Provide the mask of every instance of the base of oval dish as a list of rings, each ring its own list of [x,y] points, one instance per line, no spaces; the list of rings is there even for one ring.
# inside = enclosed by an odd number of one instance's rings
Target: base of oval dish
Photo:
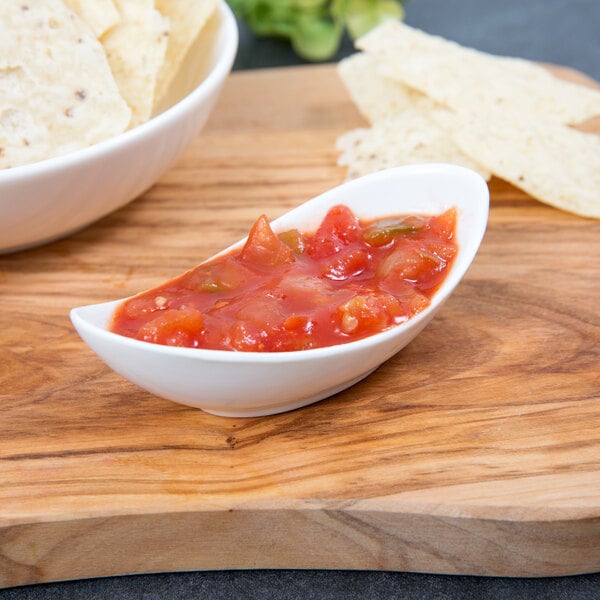
[[[278,406],[273,406],[240,411],[214,411],[209,409],[201,408],[203,412],[217,416],[233,418],[255,417],[275,415],[304,407],[330,397],[354,385],[367,377],[377,369],[378,367],[369,370],[363,374],[344,383],[323,391],[315,395]]]

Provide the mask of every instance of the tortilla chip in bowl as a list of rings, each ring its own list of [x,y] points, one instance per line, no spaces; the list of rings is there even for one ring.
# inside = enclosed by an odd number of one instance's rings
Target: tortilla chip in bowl
[[[69,235],[130,202],[154,184],[199,133],[207,119],[231,70],[237,49],[238,33],[235,18],[224,0],[196,0],[189,5],[200,13],[196,35],[186,32],[185,46],[178,38],[176,58],[168,47],[179,31],[177,20],[180,14],[168,14],[169,2],[164,1],[164,15],[151,4],[153,13],[143,15],[127,7],[142,4],[131,0],[91,0],[85,3],[86,12],[77,13],[78,2],[58,0],[32,0],[23,7],[8,3],[0,8],[0,186],[0,254],[34,247]],[[86,21],[94,3],[113,5],[117,20],[107,25]],[[153,48],[144,54],[146,62],[141,64],[138,51],[142,42]],[[28,51],[20,53],[17,40],[30,39]],[[168,60],[173,72],[164,72]],[[119,34],[136,31],[135,37]]]

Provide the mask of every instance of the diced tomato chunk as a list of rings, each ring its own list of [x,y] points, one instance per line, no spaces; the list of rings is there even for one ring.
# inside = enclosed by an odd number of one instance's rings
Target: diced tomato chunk
[[[144,324],[139,330],[137,338],[141,340],[159,344],[174,346],[196,346],[203,326],[203,320],[202,315],[198,310],[191,308],[182,308],[178,309],[168,309],[152,320]]]
[[[230,343],[233,350],[245,352],[261,352],[268,351],[267,347],[268,337],[268,331],[263,327],[251,322],[237,322],[232,325],[230,332]]]
[[[457,246],[449,241],[445,242],[441,240],[428,240],[427,245],[427,251],[442,261],[446,263],[450,261],[455,257],[457,250]]]
[[[369,268],[371,256],[367,249],[361,248],[351,248],[351,249],[339,252],[331,257],[322,265],[321,274],[328,279],[339,281],[344,280],[360,275]]]
[[[339,205],[330,209],[322,223],[314,235],[308,247],[308,253],[314,258],[328,257],[338,252],[344,247],[351,243],[359,241],[361,236],[360,224],[357,218],[353,214],[347,206]]]
[[[410,280],[414,280],[418,279],[419,275],[426,272],[431,269],[436,267],[439,263],[434,257],[423,253],[419,247],[412,244],[402,244],[386,257],[383,262],[379,265],[378,272],[379,277],[383,280],[391,277],[401,279]]]
[[[395,278],[391,277],[381,282],[382,289],[391,294],[399,301],[403,312],[407,318],[413,316],[424,309],[429,305],[430,301],[427,295],[418,290],[412,283],[403,279]]]
[[[402,316],[402,308],[398,300],[389,293],[371,293],[357,295],[353,298],[339,307],[338,314],[341,330],[346,334],[352,334],[381,331],[394,324],[396,319]]]
[[[293,263],[295,260],[294,255],[290,247],[280,240],[271,228],[266,216],[262,215],[253,226],[246,242],[241,252],[240,257],[241,261],[252,266],[262,268],[268,268]]]
[[[452,208],[439,215],[431,217],[428,228],[434,235],[442,237],[448,240],[453,239],[455,234],[457,214],[456,208]]]
[[[283,323],[283,327],[288,330],[293,330],[307,327],[309,323],[309,317],[302,315],[292,314],[287,317]]]

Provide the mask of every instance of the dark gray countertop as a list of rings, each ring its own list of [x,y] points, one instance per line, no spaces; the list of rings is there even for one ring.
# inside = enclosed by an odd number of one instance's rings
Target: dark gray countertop
[[[243,571],[201,572],[143,575],[79,581],[8,589],[0,593],[2,600],[187,600],[195,599],[216,600],[403,600],[591,600],[600,598],[600,575],[542,579],[519,579],[433,575],[387,572],[311,571],[273,571]]]
[[[406,14],[405,22],[429,33],[444,36],[461,44],[495,54],[521,57],[537,61],[573,67],[600,82],[600,0],[409,0],[405,7]],[[302,63],[285,42],[267,39],[255,39],[242,24],[240,28],[240,48],[234,69],[249,69]],[[351,40],[345,39],[339,53],[331,60],[338,60],[354,51]]]
[[[119,577],[13,588],[0,591],[0,600],[103,599],[223,599],[249,599],[266,600],[284,598],[308,600],[402,599],[530,599],[567,600],[600,599],[600,574],[540,579],[515,579],[380,572],[291,571],[236,571],[179,573]],[[463,44],[493,53],[518,56],[573,67],[600,81],[600,0],[411,0],[406,8],[406,23],[439,34]],[[254,39],[242,26],[239,52],[235,69],[247,69],[302,63],[284,42]],[[346,40],[336,60],[352,52],[352,45]]]

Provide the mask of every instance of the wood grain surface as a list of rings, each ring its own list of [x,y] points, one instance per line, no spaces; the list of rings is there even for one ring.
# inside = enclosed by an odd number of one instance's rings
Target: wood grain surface
[[[522,576],[573,574],[600,570],[600,446],[599,311],[600,223],[546,207],[503,181],[491,180],[491,220],[481,250],[465,280],[427,329],[408,347],[353,388],[312,406],[272,417],[233,419],[216,417],[150,395],[111,372],[79,339],[68,320],[70,307],[127,296],[184,271],[245,234],[258,213],[274,217],[344,179],[334,146],[337,134],[363,123],[330,65],[237,73],[230,78],[213,118],[182,159],[143,197],[73,237],[36,249],[0,258],[0,586],[129,573],[223,568],[338,568]]]

